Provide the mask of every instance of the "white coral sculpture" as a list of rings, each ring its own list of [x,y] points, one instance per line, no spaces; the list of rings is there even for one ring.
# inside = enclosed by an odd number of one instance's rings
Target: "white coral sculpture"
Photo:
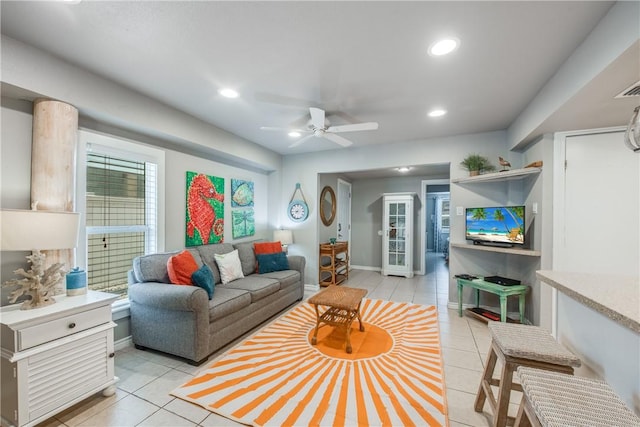
[[[13,279],[5,282],[2,286],[9,286],[20,285],[20,287],[11,292],[9,299],[9,303],[15,303],[18,298],[23,295],[30,296],[30,299],[24,301],[21,307],[23,310],[46,306],[55,303],[54,294],[54,288],[63,278],[66,273],[62,263],[56,263],[50,266],[45,270],[44,263],[46,256],[39,251],[34,251],[31,255],[26,257],[32,267],[28,272],[21,268],[14,271],[14,274],[24,277],[21,279]]]

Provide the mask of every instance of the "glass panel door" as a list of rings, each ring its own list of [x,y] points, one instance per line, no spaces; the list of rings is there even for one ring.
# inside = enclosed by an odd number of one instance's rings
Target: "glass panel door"
[[[404,266],[406,263],[406,204],[403,202],[389,202],[388,228],[389,232],[388,245],[388,264],[391,266]]]

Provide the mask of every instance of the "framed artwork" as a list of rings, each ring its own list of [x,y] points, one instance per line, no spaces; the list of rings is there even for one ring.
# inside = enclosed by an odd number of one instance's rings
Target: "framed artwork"
[[[255,235],[255,228],[254,209],[250,208],[251,209],[237,209],[232,211],[232,235],[234,239],[239,238]]]
[[[254,207],[254,183],[250,181],[235,179],[231,179],[231,208],[237,208]]]
[[[185,243],[186,247],[205,244],[220,243],[224,242],[224,178],[207,175],[186,171],[186,224]]]

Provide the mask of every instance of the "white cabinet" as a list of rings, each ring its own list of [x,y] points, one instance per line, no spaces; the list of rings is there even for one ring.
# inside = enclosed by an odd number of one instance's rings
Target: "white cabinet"
[[[413,250],[413,214],[415,193],[384,193],[383,198],[383,244],[382,275],[395,275],[409,277],[413,277],[413,264],[412,260]]]
[[[108,396],[115,392],[113,327],[111,305],[118,295],[89,291],[86,295],[72,296],[55,296],[56,304],[31,310],[20,310],[20,304],[2,307],[0,312],[1,316],[1,405],[2,425],[31,426],[41,422],[99,391]]]

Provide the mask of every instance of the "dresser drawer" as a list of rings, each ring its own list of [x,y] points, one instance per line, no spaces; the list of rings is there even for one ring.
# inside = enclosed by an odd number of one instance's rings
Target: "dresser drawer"
[[[32,347],[64,337],[105,323],[111,321],[111,306],[107,305],[56,319],[37,325],[23,329],[18,331],[18,351],[22,351]]]

